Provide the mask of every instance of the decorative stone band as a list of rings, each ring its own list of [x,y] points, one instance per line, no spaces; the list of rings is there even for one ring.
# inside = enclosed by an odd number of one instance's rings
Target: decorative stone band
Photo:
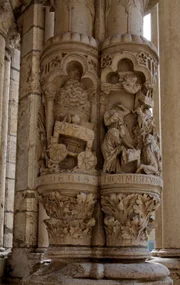
[[[62,173],[62,174],[41,176],[37,182],[37,187],[39,194],[39,199],[45,209],[47,214],[50,218],[43,221],[46,224],[49,237],[49,242],[51,246],[70,245],[82,245],[86,246],[91,244],[91,234],[92,228],[95,224],[95,219],[93,218],[94,206],[96,202],[97,181],[97,177],[87,176],[89,175],[73,174]]]
[[[122,194],[123,193],[131,193],[135,191],[136,193],[157,194],[159,195],[162,189],[163,185],[163,180],[159,177],[153,175],[137,174],[105,174],[101,176],[101,191],[102,195],[105,195],[113,193],[119,193],[120,190]]]
[[[119,34],[111,37],[107,37],[104,41],[102,45],[102,50],[106,49],[107,48],[112,46],[121,45],[130,44],[131,46],[134,45],[138,45],[147,46],[148,48],[156,53],[157,53],[157,50],[154,44],[142,36],[140,36],[133,34]]]
[[[156,177],[144,175],[129,174],[125,175],[120,174],[118,175],[103,175],[101,181],[101,201],[102,209],[105,214],[104,223],[106,234],[106,246],[146,246],[148,235],[155,226],[154,217],[155,212],[160,204],[160,193],[162,185],[162,180]]]
[[[98,177],[96,176],[72,173],[62,173],[58,174],[52,174],[44,175],[38,178],[37,179],[36,183],[36,187],[39,193],[43,193],[53,191],[61,191],[61,193],[68,195],[74,195],[79,193],[80,192],[86,192],[95,194],[97,193]]]
[[[47,42],[45,46],[45,50],[49,47],[50,47],[55,44],[58,44],[64,42],[72,43],[73,42],[80,42],[84,44],[87,44],[95,48],[99,47],[97,42],[93,37],[87,36],[83,34],[80,34],[75,32],[71,33],[72,32],[68,32],[61,35],[57,35],[54,37],[50,38]]]
[[[148,258],[150,258],[150,254],[147,248],[142,248],[139,251],[139,247],[123,247],[119,248],[115,247],[91,247],[83,246],[79,247],[75,246],[64,246],[58,247],[53,246],[47,249],[49,250],[44,253],[44,258],[47,259],[56,260],[60,259],[61,260],[65,257],[71,260],[77,259],[98,259],[105,260],[103,259],[124,260],[133,260],[137,259],[140,260],[144,260]]]

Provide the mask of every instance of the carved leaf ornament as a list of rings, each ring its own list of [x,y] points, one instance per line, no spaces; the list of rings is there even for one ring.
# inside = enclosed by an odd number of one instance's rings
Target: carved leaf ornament
[[[95,195],[91,194],[82,193],[82,192],[75,197],[70,197],[63,195],[58,191],[54,191],[47,194],[43,194],[40,198],[40,202],[42,202],[47,214],[51,218],[44,221],[47,227],[48,233],[50,238],[58,237],[59,238],[64,238],[67,236],[75,238],[82,238],[82,237],[90,234],[93,226],[95,225],[95,220],[96,219],[92,218],[94,210],[94,206],[96,201],[95,199]]]
[[[147,232],[149,232],[150,225],[151,221],[151,217],[154,213],[158,207],[160,203],[159,198],[145,194],[131,194],[127,195],[123,194],[112,194],[108,196],[102,196],[101,200],[102,208],[103,212],[105,213],[105,217],[104,221],[106,233],[109,237],[118,239],[123,240],[129,240],[138,242],[147,240]]]

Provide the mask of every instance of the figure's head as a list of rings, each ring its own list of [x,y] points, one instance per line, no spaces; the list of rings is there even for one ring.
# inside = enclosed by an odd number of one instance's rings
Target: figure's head
[[[76,67],[72,67],[69,72],[69,76],[72,80],[73,79],[80,81],[81,77],[81,73],[79,69]]]
[[[148,144],[152,144],[154,140],[154,136],[150,134],[148,134],[147,136],[146,134],[145,141],[146,146]]]

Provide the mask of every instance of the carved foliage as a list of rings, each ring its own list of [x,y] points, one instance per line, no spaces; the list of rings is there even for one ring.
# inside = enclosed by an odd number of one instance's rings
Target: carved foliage
[[[147,241],[147,234],[153,229],[154,225],[154,221],[152,218],[152,216],[158,207],[160,203],[159,197],[156,197],[145,194],[131,194],[127,195],[123,194],[112,194],[108,196],[102,196],[101,199],[102,209],[105,214],[104,222],[107,238],[107,243],[110,243],[114,245],[140,245]]]
[[[71,197],[64,195],[57,191],[52,192],[47,194],[43,194],[40,198],[40,200],[45,208],[47,215],[51,218],[44,221],[47,227],[48,232],[51,243],[53,239],[54,244],[61,242],[61,238],[64,239],[68,238],[81,239],[90,239],[92,227],[95,225],[95,219],[92,217],[94,209],[95,200],[95,196],[92,194],[79,193],[76,197]]]

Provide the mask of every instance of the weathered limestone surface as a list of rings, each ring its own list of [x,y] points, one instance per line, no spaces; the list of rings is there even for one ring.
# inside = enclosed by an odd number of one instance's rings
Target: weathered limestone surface
[[[15,21],[13,13],[12,8],[9,1],[0,1],[0,48],[1,52],[0,57],[0,206],[0,252],[0,279],[4,273],[6,258],[8,254],[9,250],[12,246],[13,224],[13,214],[14,192],[15,167],[15,162],[12,165],[12,161],[8,158],[12,157],[15,161],[15,156],[16,151],[14,145],[14,138],[10,139],[9,134],[9,125],[10,121],[9,116],[10,107],[11,89],[10,85],[11,79],[12,54],[14,49],[17,48],[18,44],[19,37],[16,28]],[[11,196],[9,195],[11,191]]]
[[[161,178],[162,166],[160,147],[160,137],[153,116],[154,100],[158,66],[158,55],[155,46],[142,37],[143,16],[159,1],[153,0],[96,0],[52,0],[48,1],[27,1],[19,6],[17,13],[23,11],[18,21],[21,32],[21,64],[18,121],[17,156],[15,203],[7,198],[14,194],[16,134],[16,123],[13,118],[17,111],[17,85],[10,80],[10,96],[9,109],[12,114],[9,120],[9,134],[6,142],[8,153],[6,161],[7,169],[5,208],[5,230],[4,245],[10,248],[12,244],[13,211],[9,212],[14,204],[14,232],[13,251],[9,261],[9,269],[13,277],[24,278],[23,284],[120,284],[172,284],[168,269],[161,265],[145,262],[149,254],[146,248],[149,233],[154,227],[154,215],[160,204],[163,183]],[[3,29],[1,42],[11,50],[15,48],[9,40],[4,41],[5,33]],[[5,76],[7,68],[3,61],[0,75]],[[11,74],[13,79],[18,81],[18,72],[12,69]],[[33,268],[29,276],[30,268],[40,260],[44,261]],[[42,257],[45,247],[49,247]],[[13,123],[15,128],[13,137]],[[17,5],[13,0],[12,5]]]
[[[155,103],[153,112],[156,123],[157,130],[161,138],[161,98],[160,93],[161,95],[160,88],[160,74],[159,65],[158,67],[158,78],[156,84],[155,95],[154,97]],[[152,9],[151,14],[151,40],[157,48],[159,55],[159,11],[158,4]],[[152,254],[156,256],[157,252],[162,248],[162,201],[161,204],[156,213],[155,220],[156,220],[155,237],[155,248],[152,253]],[[162,141],[161,139],[161,143],[162,145]],[[163,202],[163,197],[162,199]],[[162,195],[163,196],[163,192]]]
[[[38,230],[38,204],[35,186],[36,179],[38,172],[37,156],[38,134],[37,122],[38,118],[38,112],[40,105],[40,96],[41,92],[40,87],[40,55],[43,43],[44,31],[44,11],[41,4],[33,4],[22,14],[19,23],[21,30],[21,37],[22,41],[21,48],[21,61],[20,84],[18,116],[17,158],[16,181],[15,204],[14,231],[14,239],[12,256],[9,260],[9,266],[13,269],[11,275],[14,277],[22,277],[28,274],[30,267],[39,260],[35,258],[28,255],[38,244],[38,238],[37,234]],[[19,263],[17,265],[17,256],[21,256]]]
[[[179,271],[180,243],[179,204],[180,203],[179,190],[179,172],[180,162],[179,164],[180,147],[179,143],[180,135],[178,127],[179,125],[179,113],[180,103],[178,99],[179,87],[179,53],[178,51],[180,42],[180,38],[178,30],[178,27],[180,23],[179,19],[180,5],[178,1],[173,2],[164,0],[159,3],[159,17],[160,39],[160,56],[161,89],[162,131],[162,143],[163,165],[164,188],[163,199],[163,239],[162,248],[157,254],[162,258],[158,258],[157,261],[167,265],[171,272],[171,275],[175,285],[179,284],[180,269]],[[168,28],[164,28],[165,23],[169,22]]]
[[[43,215],[42,205],[47,215],[44,221],[48,231],[49,246],[43,258],[50,259],[37,266],[33,273],[23,280],[23,284],[91,284],[95,282],[99,284],[118,284],[131,282],[141,284],[172,284],[168,270],[160,265],[143,262],[150,255],[146,249],[148,234],[154,227],[154,215],[159,205],[162,190],[160,140],[151,110],[154,106],[154,91],[158,66],[158,56],[155,46],[142,37],[142,23],[144,15],[157,1],[98,1],[99,6],[93,1],[71,1],[57,0],[50,3],[51,9],[55,10],[55,36],[46,41],[40,59],[40,79],[32,72],[30,84],[21,83],[22,101],[28,100],[33,95],[25,96],[29,89],[38,93],[40,83],[42,91],[41,101],[36,102],[39,112],[33,123],[37,122],[39,131],[38,160],[39,169],[36,187],[40,204],[39,221],[40,229]],[[29,108],[25,102],[22,108],[22,122],[27,118],[27,124],[32,123]],[[27,54],[26,46],[23,51],[24,78],[29,78]],[[30,191],[34,191],[35,175],[31,176],[33,170],[29,167],[29,183],[33,183]],[[39,239],[39,247],[43,248],[47,243],[46,238],[42,239],[42,232]],[[36,211],[36,204],[30,204],[27,195],[27,205]],[[27,170],[23,170],[23,163],[19,175],[23,174],[27,176]],[[95,238],[96,232],[96,228],[100,243]],[[19,194],[25,190],[20,185]],[[94,33],[94,22],[97,29]],[[40,30],[38,36],[41,42]],[[101,40],[100,46],[96,40]],[[26,143],[21,150],[26,149]],[[22,205],[20,197],[18,202]]]
[[[19,74],[20,64],[19,59],[20,61],[20,52],[17,48],[12,51],[11,69],[10,80],[9,108],[8,129],[7,151],[6,168],[6,184],[5,207],[5,218],[4,247],[7,248],[12,248],[13,244],[13,232],[14,210],[14,203],[15,181],[15,172],[14,175],[11,173],[11,169],[15,167],[16,161],[17,134],[17,126],[18,108],[19,86]]]

